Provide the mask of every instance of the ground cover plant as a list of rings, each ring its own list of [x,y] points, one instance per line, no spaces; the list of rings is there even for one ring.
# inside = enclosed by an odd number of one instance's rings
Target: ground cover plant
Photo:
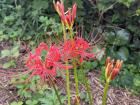
[[[72,104],[80,105],[82,104],[91,105],[95,104],[95,95],[91,92],[95,89],[90,85],[92,84],[88,74],[94,70],[100,74],[100,82],[105,86],[102,99],[102,105],[106,105],[107,99],[107,93],[110,85],[117,87],[122,87],[134,93],[138,96],[140,91],[139,54],[139,29],[138,31],[139,23],[139,1],[135,0],[126,1],[120,0],[111,0],[106,1],[102,0],[96,1],[80,0],[72,1],[74,0],[54,1],[36,0],[30,1],[22,0],[24,1],[0,0],[1,13],[0,15],[1,21],[0,30],[1,44],[0,49],[1,53],[0,66],[0,75],[12,78],[11,82],[18,94],[17,101],[13,101],[10,105],[21,105],[25,104],[30,105],[47,105],[66,104],[70,105]],[[25,71],[17,71],[18,66],[17,62],[21,64]],[[10,73],[7,68],[12,68]],[[82,93],[80,87],[84,88]],[[100,41],[102,45],[97,45]],[[93,27],[95,29],[92,31],[91,31]],[[22,59],[21,62],[17,60]],[[112,58],[108,58],[109,55]],[[117,76],[118,72],[120,76]],[[117,60],[110,60],[115,59]]]

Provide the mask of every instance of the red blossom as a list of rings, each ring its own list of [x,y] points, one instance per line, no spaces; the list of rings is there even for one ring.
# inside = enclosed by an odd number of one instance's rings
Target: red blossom
[[[36,55],[40,55],[42,51],[42,50],[46,50],[47,51],[48,50],[48,46],[43,42],[41,43],[40,44],[35,50]]]
[[[46,57],[46,59],[48,59],[52,61],[56,62],[60,60],[60,55],[61,57],[59,50],[56,46],[52,45],[54,46],[51,46],[48,53]]]
[[[45,43],[41,43],[35,50],[35,53],[34,54],[30,53],[27,61],[26,65],[32,72],[30,76],[31,79],[34,75],[38,75],[42,78],[41,79],[45,80],[47,76],[51,76],[55,77],[56,76],[56,72],[57,68],[63,69],[67,69],[65,68],[69,69],[73,67],[71,66],[66,66],[61,63],[60,62],[61,56],[59,50],[56,46],[53,45],[48,49],[47,45]],[[44,50],[48,51],[47,52],[44,62],[41,58],[41,52]]]
[[[88,50],[90,48],[89,43],[82,38],[77,38],[73,40],[68,40],[65,42],[64,43],[62,52],[63,58],[64,60],[68,59],[79,58],[80,62],[82,62],[85,57],[92,58],[94,57],[94,54],[93,53],[89,53]]]

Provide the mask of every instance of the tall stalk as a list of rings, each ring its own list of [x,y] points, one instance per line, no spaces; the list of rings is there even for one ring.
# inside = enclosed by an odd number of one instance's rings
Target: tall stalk
[[[94,105],[93,96],[92,97],[91,87],[85,74],[83,71],[82,64],[80,66],[81,73],[82,72],[84,84],[85,84],[87,93],[88,93],[89,100],[89,102],[90,100],[89,105]]]
[[[109,86],[109,82],[107,81],[105,85],[103,97],[102,101],[102,105],[106,105],[107,99],[107,94]]]
[[[85,76],[85,81],[86,91],[87,91],[90,103],[90,105],[93,105],[93,99],[91,89],[90,85],[87,78]]]
[[[70,74],[68,68],[66,68],[66,89],[68,97],[68,105],[71,105],[71,99],[70,96],[71,98],[70,89]],[[64,40],[65,43],[66,39],[66,34],[65,27],[62,21],[63,36]],[[68,65],[68,61],[66,59],[65,65],[66,63],[66,67]]]
[[[69,71],[67,67],[66,72],[66,87],[68,98],[68,105],[71,105],[71,102],[70,95],[71,97],[70,92],[70,78],[69,74],[70,76]],[[68,65],[68,62],[66,60],[66,65]]]
[[[74,74],[75,84],[76,92],[76,96],[79,98],[79,86],[77,73],[77,68],[76,63],[77,62],[73,61],[74,70]],[[79,105],[80,105],[79,102],[79,100],[78,100],[76,104]]]
[[[79,97],[79,86],[77,72],[77,68],[75,59],[73,59],[74,73],[75,84],[76,92],[76,97],[80,98]],[[70,33],[70,37],[72,41],[72,47],[74,47],[75,42],[74,44],[73,33],[73,29],[71,28],[69,29]],[[80,105],[79,102],[79,101],[78,99],[76,104],[79,105]]]
[[[57,89],[54,82],[49,75],[49,78],[54,89],[56,95],[60,104],[61,105],[63,105],[61,101],[61,99]]]

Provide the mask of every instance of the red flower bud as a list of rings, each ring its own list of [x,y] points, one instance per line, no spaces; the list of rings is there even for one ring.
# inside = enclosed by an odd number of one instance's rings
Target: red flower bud
[[[76,13],[77,7],[76,3],[73,5],[72,10],[70,9],[66,12],[68,13],[65,13],[64,8],[64,4],[58,1],[55,3],[54,2],[54,6],[59,15],[61,19],[61,20],[65,26],[68,26],[68,28],[72,27],[74,23],[74,21],[76,17]]]
[[[74,20],[76,17],[77,6],[76,3],[73,5],[72,12],[72,20],[74,23]]]
[[[122,60],[118,60],[115,62],[115,66],[114,64],[114,60],[112,60],[108,57],[106,60],[106,62],[105,67],[106,65],[105,74],[106,80],[108,81],[112,80],[116,77],[120,70],[122,66],[123,62]]]

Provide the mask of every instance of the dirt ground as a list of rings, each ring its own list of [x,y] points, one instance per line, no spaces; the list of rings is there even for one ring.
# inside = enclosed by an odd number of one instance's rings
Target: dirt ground
[[[111,87],[110,88],[108,92],[108,100],[107,105],[140,105],[140,96],[136,96],[131,94],[129,91],[122,89]],[[1,77],[0,78],[0,105],[9,105],[9,101],[10,102],[13,100],[17,100],[17,96],[18,97],[15,93],[12,88],[13,87],[9,85],[10,81],[9,83],[9,78],[5,76]],[[102,104],[102,100],[103,88],[104,88],[102,84],[100,84],[100,83],[97,77],[96,78],[96,73],[92,73],[94,72],[88,74],[91,81],[92,91],[94,98],[94,105],[100,105]],[[80,104],[82,105],[86,105],[88,104],[82,103]],[[85,89],[81,90],[81,91],[85,91],[83,90]]]

